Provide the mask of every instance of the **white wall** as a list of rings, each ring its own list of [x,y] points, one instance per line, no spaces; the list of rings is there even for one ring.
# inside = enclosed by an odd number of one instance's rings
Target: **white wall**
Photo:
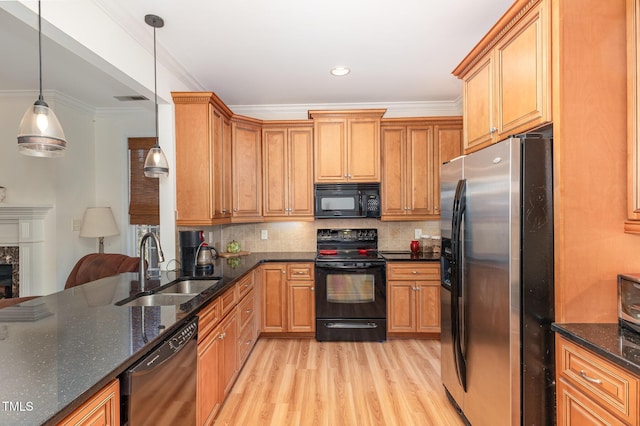
[[[120,231],[119,236],[105,238],[105,252],[135,254],[135,248],[131,247],[128,220],[128,167],[127,138],[153,136],[155,129],[153,112],[145,109],[127,109],[95,112],[59,94],[45,92],[44,97],[60,120],[68,141],[67,149],[64,156],[59,158],[41,158],[25,156],[18,152],[16,134],[22,114],[37,98],[37,94],[9,95],[0,93],[0,185],[8,188],[5,203],[18,204],[49,204],[53,206],[46,219],[44,276],[52,279],[33,285],[32,294],[47,294],[62,289],[69,273],[79,258],[86,254],[97,251],[97,239],[79,238],[79,231],[73,231],[73,220],[81,220],[86,208],[94,206],[111,206]]]

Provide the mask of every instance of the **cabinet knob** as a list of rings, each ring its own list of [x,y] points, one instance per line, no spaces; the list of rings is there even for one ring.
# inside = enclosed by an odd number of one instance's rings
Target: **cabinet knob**
[[[227,212],[227,209],[225,208],[224,208],[220,211],[224,214],[228,213]]]
[[[316,289],[314,287],[310,287],[310,291],[314,291]]]
[[[410,273],[414,274],[418,274],[420,272],[416,271],[413,271]]]
[[[499,130],[495,127],[491,127],[489,130],[490,133],[492,134],[497,132]]]
[[[253,311],[251,309],[247,309],[246,312],[248,314],[249,314]]]
[[[237,208],[233,208],[233,212],[237,212],[239,210]]]
[[[223,333],[219,335],[219,339],[222,340],[225,338],[226,333]]]
[[[282,272],[282,274],[285,274],[286,273],[283,269]]]

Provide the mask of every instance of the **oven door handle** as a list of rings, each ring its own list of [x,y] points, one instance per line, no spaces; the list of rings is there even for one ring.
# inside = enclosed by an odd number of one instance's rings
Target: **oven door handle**
[[[384,263],[374,264],[362,266],[355,266],[351,265],[351,266],[346,265],[342,266],[338,265],[325,266],[321,264],[316,263],[316,269],[324,269],[349,270],[353,270],[370,269],[384,267]]]

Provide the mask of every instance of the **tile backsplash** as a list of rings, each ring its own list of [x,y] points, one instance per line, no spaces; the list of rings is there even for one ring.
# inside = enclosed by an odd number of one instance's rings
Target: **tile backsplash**
[[[229,241],[236,240],[241,244],[242,250],[253,252],[312,252],[316,250],[316,231],[320,228],[378,228],[379,250],[409,250],[409,246],[415,235],[415,229],[422,229],[422,234],[433,235],[440,235],[440,221],[383,222],[375,219],[324,219],[310,222],[272,222],[245,224],[236,224],[199,228],[205,231],[205,237],[208,242],[222,251],[226,251],[226,245]],[[264,230],[267,234],[267,239],[261,239],[261,235]],[[196,228],[179,228],[183,230]]]

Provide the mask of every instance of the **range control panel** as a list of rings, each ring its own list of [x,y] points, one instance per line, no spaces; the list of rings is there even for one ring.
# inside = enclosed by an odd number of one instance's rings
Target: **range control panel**
[[[317,229],[317,243],[355,243],[360,242],[377,243],[378,238],[377,229],[368,228],[366,229]]]

